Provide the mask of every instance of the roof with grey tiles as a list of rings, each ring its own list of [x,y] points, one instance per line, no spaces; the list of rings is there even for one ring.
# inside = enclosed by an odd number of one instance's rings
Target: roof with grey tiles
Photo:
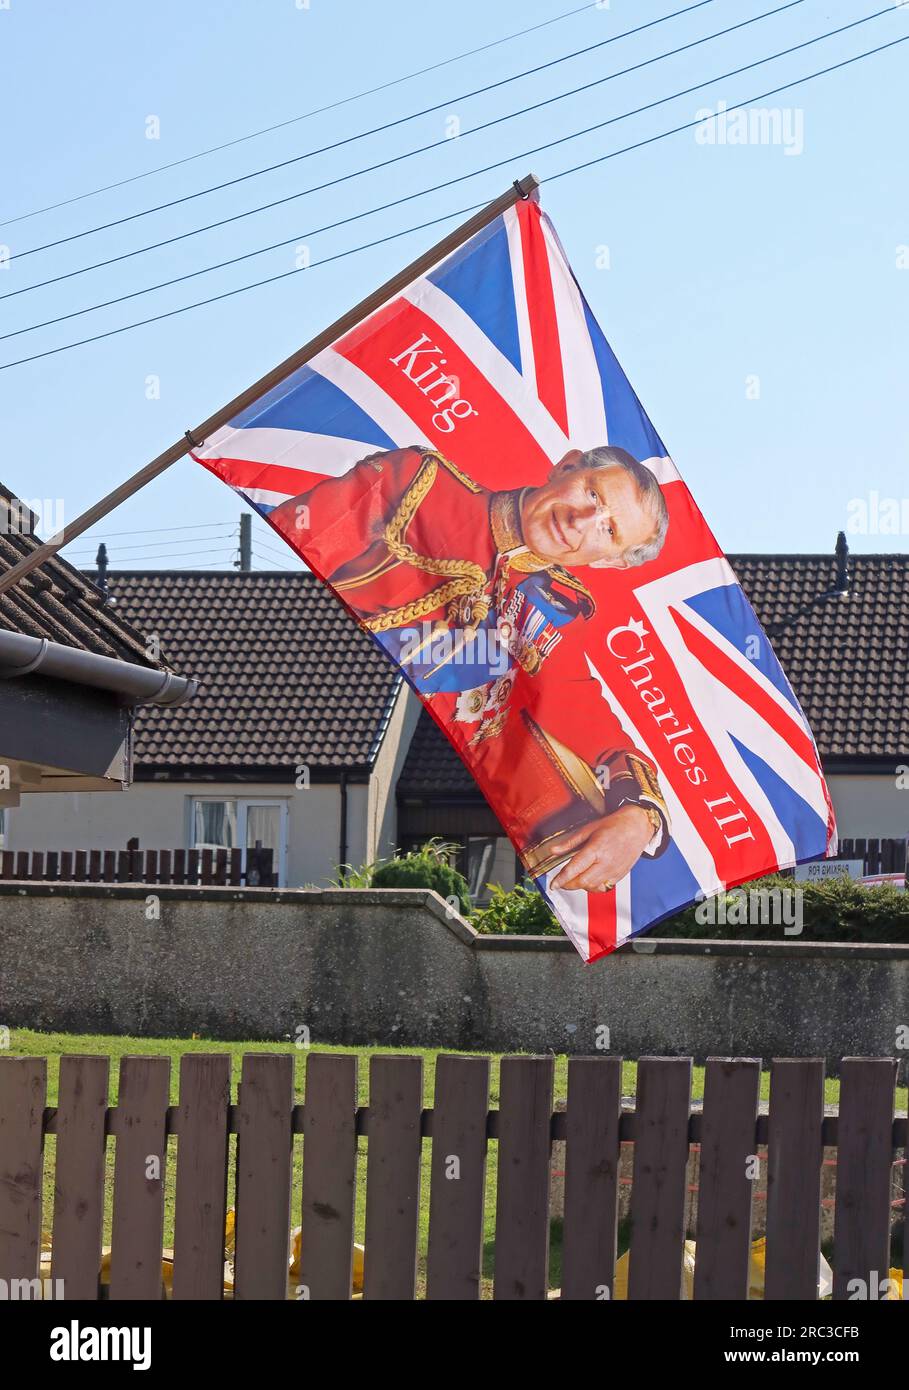
[[[849,585],[846,594],[837,593],[837,565],[834,555],[741,555],[728,557],[764,628],[806,714],[825,763],[846,761],[909,760],[909,554],[849,556]],[[425,711],[419,720],[399,783],[399,789],[413,795],[464,796],[476,787],[460,758]]]
[[[162,711],[150,707],[136,711],[135,763],[187,772],[191,768],[218,768],[241,776],[255,769],[292,768],[301,764],[324,771],[369,767],[372,762],[400,680],[389,660],[312,574],[286,572],[162,571],[111,571],[108,584],[117,613],[160,640],[162,655],[182,673],[200,680],[199,692],[187,705]]]
[[[315,578],[307,573],[134,571],[109,576],[113,606],[100,616],[160,637],[162,658],[182,673],[201,679],[201,691],[189,705],[165,711],[151,708],[136,712],[136,762],[178,769],[207,766],[238,770],[303,763],[330,771],[370,765],[398,684],[391,663]],[[765,628],[807,714],[825,760],[869,761],[909,756],[909,555],[849,556],[849,592],[835,595],[837,571],[833,555],[745,555],[729,557]],[[425,713],[418,723],[399,786],[411,794],[466,795],[476,787],[457,755]]]
[[[124,615],[106,602],[105,597],[85,575],[65,560],[58,557],[47,561],[0,596],[0,628],[141,666],[162,670],[164,664],[150,655],[143,632],[124,619]],[[31,513],[21,511],[13,493],[0,484],[0,574],[5,573],[41,543],[31,532]]]

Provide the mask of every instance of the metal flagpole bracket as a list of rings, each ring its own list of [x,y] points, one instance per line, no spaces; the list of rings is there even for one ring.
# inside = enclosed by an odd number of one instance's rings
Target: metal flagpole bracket
[[[428,272],[521,199],[528,199],[539,186],[539,180],[531,173],[512,184],[505,193],[485,206],[267,374],[175,443],[66,526],[51,540],[39,544],[5,573],[0,573],[0,594],[11,588],[66,545],[188,453],[191,448],[199,449],[198,436],[204,441],[267,392],[395,296],[410,283]]]

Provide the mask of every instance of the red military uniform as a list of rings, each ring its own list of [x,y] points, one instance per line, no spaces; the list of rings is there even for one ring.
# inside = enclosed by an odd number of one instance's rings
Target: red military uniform
[[[270,519],[304,550],[308,562],[333,585],[347,604],[375,633],[421,621],[446,619],[448,603],[487,591],[498,552],[490,525],[490,494],[440,456],[414,447],[373,455],[357,463],[345,476],[322,480],[307,493],[280,506]]]
[[[661,821],[646,852],[657,853],[668,844],[668,819],[652,763],[631,747],[598,686],[587,673],[552,671],[553,681],[535,679],[559,639],[558,626],[594,612],[593,596],[573,574],[530,553],[520,532],[520,491],[490,493],[433,450],[414,447],[371,455],[340,477],[321,480],[310,491],[279,506],[270,518],[400,664],[460,752],[534,871],[548,868],[545,844],[551,838],[633,800],[651,809]],[[465,642],[480,632],[507,636],[510,666],[493,679],[485,671],[466,687],[456,679]],[[449,644],[440,661],[416,666],[399,642],[403,632],[431,634],[420,645],[428,650],[437,637]],[[439,688],[440,671],[449,688]]]

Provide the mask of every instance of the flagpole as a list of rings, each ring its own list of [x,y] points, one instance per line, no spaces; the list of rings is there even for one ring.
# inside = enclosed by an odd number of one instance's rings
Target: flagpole
[[[540,182],[532,173],[514,183],[508,191],[479,211],[298,350],[194,429],[190,431],[47,541],[40,544],[0,578],[0,594],[8,590],[69,543],[150,482],[213,433],[381,306],[415,279],[424,274],[518,201],[529,198]]]

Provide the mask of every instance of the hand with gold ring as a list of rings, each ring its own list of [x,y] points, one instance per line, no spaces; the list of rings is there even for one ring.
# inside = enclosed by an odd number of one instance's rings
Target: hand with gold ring
[[[551,852],[569,855],[567,861],[552,881],[551,887],[569,890],[585,890],[591,892],[608,892],[629,873],[654,834],[645,807],[626,803],[617,810],[578,829],[561,834],[551,843]]]

